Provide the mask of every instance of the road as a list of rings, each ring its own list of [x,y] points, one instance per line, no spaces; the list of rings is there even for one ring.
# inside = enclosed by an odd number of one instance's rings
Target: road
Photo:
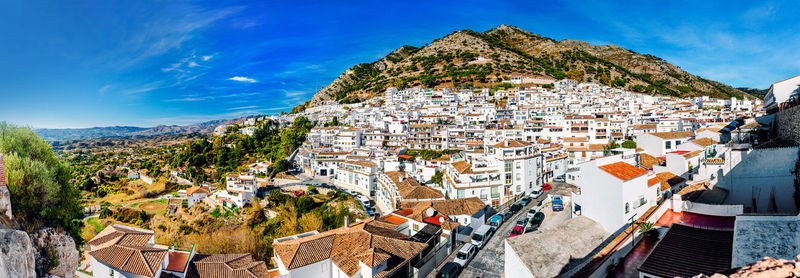
[[[503,277],[504,267],[504,241],[509,235],[515,224],[518,219],[527,215],[528,210],[539,202],[544,200],[548,194],[557,194],[569,196],[571,191],[576,189],[574,186],[561,182],[550,182],[554,189],[546,192],[511,217],[509,221],[504,222],[495,232],[495,233],[485,246],[476,255],[473,259],[461,273],[458,277],[471,278],[475,277],[488,278],[498,278]],[[569,219],[569,213],[557,213],[555,217],[551,216],[553,210],[545,211],[546,217],[543,226],[548,226],[550,221],[554,223]],[[458,249],[454,249],[455,251],[431,273],[428,277],[433,278],[438,271],[444,264],[453,260]]]

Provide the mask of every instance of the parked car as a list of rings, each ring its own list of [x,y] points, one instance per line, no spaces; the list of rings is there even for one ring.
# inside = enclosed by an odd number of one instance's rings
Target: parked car
[[[541,196],[542,192],[541,187],[540,189],[534,190],[532,191],[530,196],[534,198],[539,198],[537,197]]]
[[[535,209],[537,211],[541,211],[543,203],[543,200],[539,200],[541,201],[537,201],[539,202],[531,208],[532,210]]]
[[[525,229],[524,226],[520,225],[516,225],[511,232],[509,236],[509,238],[517,236],[523,234]]]
[[[504,211],[501,213],[503,216],[504,221],[508,220],[509,219],[513,216],[513,213],[509,211]]]
[[[456,263],[463,267],[474,257],[477,252],[477,248],[473,245],[471,243],[467,243],[459,250],[454,261]]]
[[[528,233],[538,230],[538,227],[536,226],[529,226],[525,228],[525,233]]]
[[[460,265],[454,262],[448,262],[440,269],[436,276],[438,278],[453,278],[457,277],[461,270],[462,269]]]
[[[492,216],[492,218],[490,220],[490,224],[495,231],[497,228],[497,227],[501,226],[505,219],[503,213],[499,213]]]
[[[519,211],[522,207],[522,205],[515,203],[516,204],[512,204],[509,208],[509,211],[513,214]]]
[[[526,216],[526,217],[531,218],[535,215],[538,211],[536,207],[532,208],[528,211],[528,212]]]
[[[552,188],[552,187],[549,183],[545,183],[542,188],[544,191],[551,190]]]
[[[533,216],[530,221],[530,226],[534,226],[538,228],[540,226],[544,219],[545,218],[545,214],[542,212],[536,212]]]
[[[552,196],[552,207],[553,211],[561,211],[564,209],[562,197],[561,195],[556,195]]]
[[[554,181],[559,182],[565,182],[565,177],[563,176],[558,176],[560,177],[556,177],[552,180]]]
[[[528,205],[532,200],[533,199],[529,196],[525,196],[527,197],[523,197],[520,202],[520,205],[523,206],[523,207]]]
[[[521,217],[516,223],[516,225],[523,226],[523,227],[527,226],[529,219],[530,218],[525,217]]]
[[[471,239],[471,243],[476,246],[476,247],[481,248],[486,244],[492,235],[493,231],[492,227],[488,225],[483,225],[477,229],[473,234]]]

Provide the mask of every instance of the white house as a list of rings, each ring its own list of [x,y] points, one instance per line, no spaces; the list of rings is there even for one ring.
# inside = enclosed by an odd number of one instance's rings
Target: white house
[[[345,188],[355,190],[363,194],[373,196],[375,189],[375,182],[379,168],[378,165],[370,161],[358,160],[350,160],[337,163],[339,168],[335,171],[333,182],[336,186],[345,187]]]
[[[776,111],[781,103],[785,102],[793,98],[797,98],[800,93],[800,75],[781,81],[772,84],[764,98],[764,109],[770,113]]]
[[[580,165],[580,175],[576,184],[581,188],[580,197],[581,214],[599,223],[609,232],[613,233],[625,225],[633,215],[641,216],[648,208],[656,204],[656,200],[659,196],[659,188],[656,183],[648,182],[651,178],[646,170],[632,165],[622,161],[621,155],[614,155],[589,161]]]
[[[204,186],[195,186],[193,187],[187,188],[186,191],[188,206],[190,208],[200,201],[204,198],[208,196],[210,192],[208,187]]]
[[[245,172],[237,174],[229,174],[226,178],[226,188],[225,192],[220,192],[228,196],[223,196],[232,202],[232,204],[238,207],[242,207],[251,202],[257,189],[257,183],[254,174],[249,172]]]
[[[645,150],[649,154],[655,156],[662,156],[667,153],[678,149],[678,145],[689,140],[690,138],[694,136],[694,133],[690,131],[680,131],[678,132],[661,132],[642,134],[636,137],[637,147]]]

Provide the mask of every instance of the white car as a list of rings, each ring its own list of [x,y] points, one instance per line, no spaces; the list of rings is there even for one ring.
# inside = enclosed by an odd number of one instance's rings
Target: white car
[[[533,215],[529,212],[535,210],[534,214],[542,209],[543,201],[539,201],[529,210],[528,217],[531,218],[532,216]]]
[[[533,190],[530,195],[533,198],[537,198],[542,194],[542,190],[540,186],[537,190]]]
[[[533,217],[536,213],[540,209],[539,206],[533,206],[528,212],[526,216],[529,219]]]
[[[474,257],[477,252],[477,250],[476,246],[470,243],[467,243],[459,250],[454,261],[456,263],[462,266],[462,268]]]

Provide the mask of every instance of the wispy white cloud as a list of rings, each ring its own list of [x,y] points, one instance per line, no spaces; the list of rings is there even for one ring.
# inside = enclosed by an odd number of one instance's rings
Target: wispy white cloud
[[[131,89],[123,91],[123,94],[130,95],[134,95],[151,91],[152,91],[159,88],[156,87],[144,87],[146,88],[132,89]]]
[[[192,61],[188,63],[187,66],[191,68],[199,66],[199,64],[194,61]]]
[[[102,59],[101,63],[114,63],[124,68],[133,66],[148,58],[164,54],[171,50],[180,48],[186,42],[193,38],[196,31],[206,27],[222,19],[229,17],[242,11],[245,7],[231,7],[214,10],[209,10],[190,5],[179,5],[180,9],[184,11],[180,16],[176,16],[168,11],[156,12],[148,19],[148,23],[143,28],[124,37],[120,46],[114,51],[97,57]]]
[[[215,56],[211,55],[205,55],[207,56],[202,56],[202,60],[204,61],[208,61],[212,59]]]
[[[238,107],[230,108],[227,110],[241,110],[257,108],[259,106],[241,106],[243,107]]]
[[[110,84],[104,86],[99,89],[98,90],[99,93],[104,94],[113,86]]]
[[[252,78],[240,76],[235,76],[227,79],[230,80],[240,82],[252,83],[256,83],[258,81]]]

